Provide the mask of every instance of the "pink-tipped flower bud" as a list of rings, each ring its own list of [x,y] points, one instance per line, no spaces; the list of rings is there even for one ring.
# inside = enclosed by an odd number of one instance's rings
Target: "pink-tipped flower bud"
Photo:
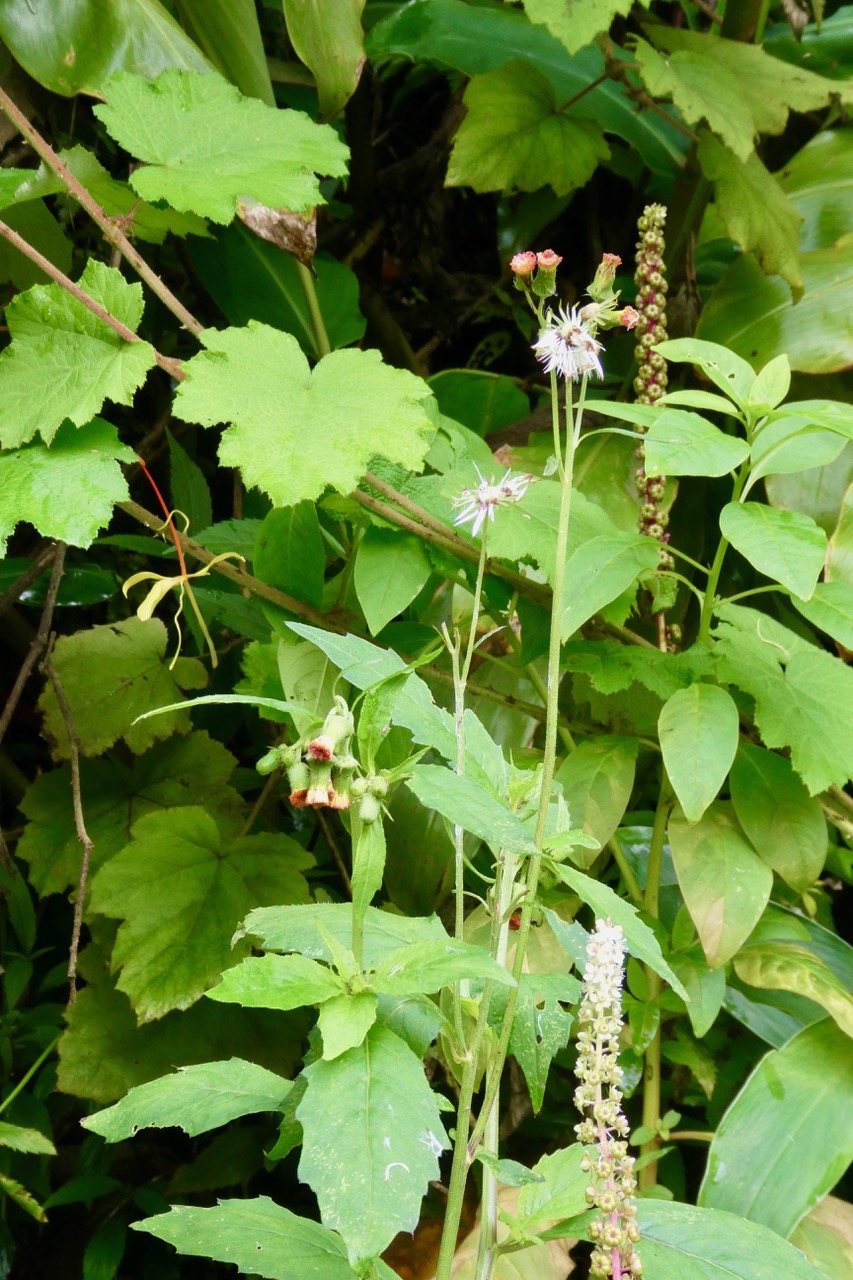
[[[510,262],[510,269],[516,276],[525,277],[531,276],[537,267],[537,255],[531,251],[524,251],[514,255]]]
[[[550,249],[537,253],[536,260],[538,269],[536,276],[531,285],[532,291],[535,295],[541,298],[546,298],[556,293],[556,271],[563,258]]]
[[[617,267],[622,264],[619,255],[608,253],[604,253],[595,273],[594,279],[589,291],[591,297],[600,301],[607,299],[613,292],[613,285]]]
[[[640,314],[634,306],[627,305],[618,314],[620,322],[624,327],[630,330],[634,328],[640,319]]]
[[[564,259],[559,255],[550,249],[536,253],[536,263],[541,270],[551,271],[555,271]]]
[[[344,810],[350,808],[350,796],[346,792],[338,791],[331,785],[328,791],[328,807],[338,810]]]
[[[289,803],[294,807],[308,807],[308,792],[306,788],[292,791],[289,797]]]
[[[327,735],[321,735],[308,743],[306,750],[307,759],[315,761],[328,762],[331,758],[334,751],[335,745],[334,741]]]

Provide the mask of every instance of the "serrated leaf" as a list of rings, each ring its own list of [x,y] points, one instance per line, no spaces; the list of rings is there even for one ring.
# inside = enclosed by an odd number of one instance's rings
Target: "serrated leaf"
[[[565,572],[564,606],[561,623],[561,635],[564,642],[597,612],[613,601],[635,582],[641,571],[655,569],[659,562],[659,548],[655,541],[637,534],[618,533],[598,535],[579,547],[569,558]]]
[[[465,91],[466,116],[459,128],[451,152],[446,181],[448,186],[471,186],[476,192],[503,191],[534,191],[547,184],[560,196],[584,185],[611,151],[597,122],[561,112],[552,84],[544,75],[528,63],[518,61],[473,78]]]
[[[190,729],[190,720],[187,711],[176,711],[135,725],[134,718],[152,708],[177,701],[181,689],[196,689],[205,685],[207,676],[200,661],[180,657],[170,670],[165,660],[167,628],[156,618],[145,622],[133,617],[123,622],[100,626],[57,639],[52,658],[71,710],[83,755],[100,755],[122,737],[134,753],[144,751],[157,739]],[[67,732],[51,685],[47,685],[38,702],[44,716],[45,731],[55,743],[54,755],[67,759],[70,753]]]
[[[750,944],[735,957],[733,962],[738,978],[751,986],[767,990],[787,991],[808,998],[823,1008],[847,1036],[853,1038],[853,996],[844,984],[822,960],[807,948],[784,942],[769,941]]]
[[[260,957],[250,956],[225,971],[219,983],[205,993],[209,999],[226,1003],[237,1003],[245,1007],[290,1010],[303,1006],[321,1003],[342,993],[343,989],[340,979],[331,969],[301,955],[282,955],[269,954]]]
[[[503,848],[519,853],[535,853],[535,846],[526,825],[500,801],[474,779],[435,765],[418,765],[413,768],[405,784],[426,808],[436,810],[451,822],[490,844],[495,850]]]
[[[339,1237],[316,1222],[296,1215],[266,1197],[251,1199],[233,1199],[220,1202],[217,1207],[175,1206],[167,1213],[133,1223],[133,1229],[145,1231],[171,1244],[181,1253],[237,1265],[241,1272],[262,1277],[266,1280],[354,1280],[355,1274],[348,1262],[345,1249]]]
[[[337,1058],[349,1050],[360,1047],[370,1029],[377,1020],[377,996],[371,992],[339,993],[320,1006],[318,1023],[322,1038],[323,1047],[322,1058],[327,1061]]]
[[[218,452],[222,464],[239,467],[247,486],[258,485],[279,507],[318,497],[329,486],[346,495],[353,491],[375,453],[414,470],[421,467],[428,445],[423,433],[431,429],[424,403],[430,394],[425,384],[409,372],[384,365],[378,351],[344,350],[328,354],[311,370],[296,338],[252,321],[245,329],[206,330],[202,339],[207,349],[187,362],[175,404],[176,417],[210,426],[230,420]]]
[[[719,1122],[709,1152],[706,1173],[699,1194],[700,1205],[730,1210],[787,1238],[800,1219],[837,1183],[853,1156],[853,1043],[828,1017],[800,1031],[781,1049],[765,1055]]]
[[[353,845],[352,850],[352,898],[354,911],[362,917],[382,885],[386,858],[386,844],[383,818],[380,814],[373,822],[363,822],[357,812],[352,818]]]
[[[758,571],[788,587],[796,596],[808,600],[813,592],[827,553],[827,541],[825,533],[811,518],[802,514],[751,502],[744,503],[732,502],[723,508],[720,517],[720,528],[723,535]]]
[[[32,439],[38,431],[48,445],[67,418],[79,427],[90,422],[107,399],[128,406],[154,363],[154,350],[146,341],[127,342],[58,284],[38,285],[15,297],[5,309],[12,342],[0,356],[0,444],[12,449]],[[141,319],[143,305],[141,284],[125,282],[121,272],[91,259],[79,280],[80,287],[129,329],[135,331]],[[34,386],[41,388],[37,397],[32,394]]]
[[[144,164],[132,173],[131,185],[142,198],[151,201],[164,200],[178,211],[191,211],[218,223],[228,223],[235,215],[240,197],[247,197],[268,206],[303,213],[323,202],[316,174],[341,178],[346,171],[347,148],[329,126],[316,124],[300,111],[272,109],[254,98],[246,98],[218,75],[166,70],[154,80],[118,73],[104,88],[105,103],[93,108],[113,138]]]
[[[754,252],[765,274],[779,274],[789,282],[795,300],[803,294],[803,278],[799,262],[798,247],[802,216],[753,150],[745,159],[735,155],[709,132],[701,131],[697,157],[705,177],[714,183],[715,204],[728,234],[742,250]]]
[[[585,1191],[590,1179],[581,1168],[585,1148],[575,1143],[542,1157],[532,1169],[543,1180],[523,1186],[518,1203],[518,1220],[525,1230],[533,1230],[553,1221],[577,1216],[586,1209]]]
[[[739,718],[735,703],[727,692],[715,685],[697,683],[672,695],[661,711],[658,726],[663,759],[674,790],[689,821],[696,822],[717,795],[727,775],[737,750],[739,734]]]
[[[534,1111],[539,1112],[542,1108],[550,1065],[557,1053],[566,1048],[574,1016],[564,1005],[576,1005],[581,995],[580,982],[568,973],[529,973],[521,975],[509,1047],[525,1077]],[[493,996],[492,1012],[494,1025],[501,1025],[506,1001],[506,994],[498,990]]]
[[[135,460],[134,451],[121,443],[115,427],[97,418],[77,429],[68,421],[58,429],[49,447],[38,442],[0,453],[0,556],[5,555],[7,540],[21,520],[29,521],[44,537],[57,539],[75,546],[88,547],[111,518],[114,505],[128,497],[127,483],[118,464]],[[86,493],[86,503],[78,501],[82,491]]]
[[[840,643],[846,648],[853,650],[853,583],[840,581],[818,582],[809,600],[802,600],[795,595],[791,597],[791,602],[800,614],[820,630],[825,632]]]
[[[721,967],[737,952],[749,936],[767,905],[773,881],[771,869],[757,855],[740,830],[728,803],[716,802],[708,808],[698,822],[691,823],[678,807],[670,816],[668,831],[673,862],[686,906],[695,925],[708,963],[713,968]]]
[[[46,1213],[30,1191],[19,1182],[7,1174],[0,1172],[0,1189],[7,1195],[26,1213],[37,1221],[43,1223],[47,1221]]]
[[[283,835],[264,834],[224,840],[213,818],[201,807],[189,806],[143,817],[133,826],[131,843],[100,870],[92,885],[90,911],[122,920],[113,950],[112,967],[122,969],[117,987],[130,997],[141,1023],[193,1004],[225,969],[242,958],[250,948],[246,941],[231,950],[230,939],[240,920],[258,900],[306,899],[309,891],[300,871],[312,863],[311,855]]]
[[[501,985],[513,986],[513,979],[507,970],[491,958],[484,948],[468,943],[449,939],[445,941],[427,941],[416,943],[385,956],[378,965],[371,981],[371,988],[381,994],[409,995],[414,994],[433,994],[443,987],[463,979],[489,979]]]
[[[523,0],[524,8],[531,22],[546,27],[572,54],[576,53],[601,33],[607,32],[614,17],[627,15],[634,0],[552,0]]]
[[[353,1260],[371,1257],[383,1250],[398,1231],[412,1231],[418,1221],[421,1202],[430,1181],[438,1175],[438,1157],[447,1144],[437,1105],[424,1075],[422,1063],[400,1039],[384,1027],[375,1024],[362,1044],[330,1062],[319,1060],[304,1069],[309,1086],[296,1114],[303,1127],[303,1145],[298,1176],[312,1187],[318,1199],[323,1221],[343,1236]]]
[[[811,796],[785,757],[743,741],[739,747],[730,778],[731,797],[739,822],[762,859],[797,892],[803,892],[814,884],[823,869],[827,853],[827,835],[826,822],[819,801]]]
[[[121,1101],[82,1120],[83,1127],[101,1135],[107,1142],[119,1142],[144,1128],[178,1126],[191,1136],[206,1132],[241,1116],[267,1111],[278,1111],[293,1086],[291,1082],[256,1064],[232,1056],[229,1060],[181,1067],[173,1074],[133,1088]]]
[[[14,1151],[38,1155],[56,1155],[56,1149],[53,1143],[48,1137],[37,1130],[0,1121],[0,1147],[4,1147]]]

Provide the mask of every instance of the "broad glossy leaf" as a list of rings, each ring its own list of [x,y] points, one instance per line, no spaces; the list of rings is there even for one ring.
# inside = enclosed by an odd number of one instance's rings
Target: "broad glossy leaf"
[[[182,25],[219,71],[246,95],[259,98],[270,106],[276,106],[256,8],[252,0],[177,0],[177,9]]]
[[[716,650],[720,678],[736,685],[755,699],[755,717],[765,745],[770,748],[790,748],[792,763],[813,796],[833,783],[843,787],[853,772],[853,741],[848,731],[853,713],[853,671],[828,652],[818,648],[765,615],[735,604],[720,608]]]
[[[232,840],[222,836],[214,820],[199,806],[187,806],[161,814],[153,813],[140,819],[133,828],[131,843],[100,870],[91,887],[91,911],[121,919],[113,954],[113,966],[122,970],[117,986],[129,996],[141,1022],[155,1019],[175,1008],[186,1008],[199,998],[225,968],[239,960],[250,948],[246,942],[232,950],[230,938],[241,919],[257,901],[305,900],[309,892],[301,871],[314,861],[301,847],[287,837],[265,833]]]
[[[173,1245],[180,1253],[237,1265],[242,1272],[259,1276],[266,1280],[353,1280],[355,1274],[349,1264],[344,1246],[338,1236],[317,1223],[294,1214],[265,1196],[249,1200],[236,1198],[225,1200],[210,1209],[183,1205],[175,1206],[167,1213],[133,1223],[133,1229],[145,1231]]]
[[[115,427],[97,418],[77,429],[69,421],[59,428],[50,448],[40,443],[32,443],[20,448],[0,451],[0,555],[4,555],[8,539],[20,521],[27,520],[45,537],[57,539],[75,546],[88,547],[111,518],[114,504],[128,497],[127,483],[118,464],[135,460],[134,451],[120,442]],[[79,494],[85,490],[86,503],[79,502]]]
[[[708,963],[713,968],[721,967],[737,952],[749,936],[767,904],[772,886],[772,872],[754,851],[741,832],[728,804],[716,801],[698,822],[690,823],[679,808],[670,817],[668,832],[673,861],[684,900],[698,933]]]
[[[236,1003],[245,1007],[290,1010],[306,1005],[320,1004],[342,993],[342,982],[330,968],[302,955],[296,954],[286,955],[269,954],[262,956],[247,956],[223,974],[220,982],[205,993],[209,999],[225,1003]]]
[[[811,796],[785,757],[743,741],[739,747],[730,778],[731,797],[738,820],[761,858],[796,891],[803,892],[814,884],[824,866],[827,850],[826,822],[819,801]]]
[[[853,231],[853,137],[847,128],[830,128],[818,133],[788,161],[779,175],[779,183],[803,218],[799,246],[802,251],[830,248],[837,240]]]
[[[362,1045],[329,1062],[320,1060],[305,1068],[308,1088],[296,1112],[303,1129],[303,1145],[298,1174],[316,1193],[324,1223],[341,1233],[353,1260],[374,1256],[386,1247],[398,1231],[411,1231],[418,1222],[421,1202],[430,1180],[438,1176],[438,1157],[447,1144],[436,1102],[424,1075],[422,1063],[400,1039],[382,1025],[373,1026]]]
[[[423,541],[414,535],[372,526],[366,530],[357,550],[353,580],[357,597],[363,611],[371,635],[375,635],[409,605],[424,587],[432,572],[432,565],[427,555]]]
[[[126,342],[116,332],[58,284],[38,285],[13,299],[5,309],[12,341],[0,357],[0,440],[5,448],[14,448],[40,434],[49,445],[66,418],[79,427],[91,421],[107,399],[128,406],[155,360],[152,347],[144,341]],[[120,272],[93,259],[88,263],[79,281],[81,288],[133,332],[142,318],[143,303],[141,285],[127,283]],[[39,396],[33,397],[33,386],[41,387]]]
[[[472,79],[465,92],[466,114],[453,142],[446,180],[449,186],[471,186],[476,192],[503,191],[533,191],[547,184],[560,196],[584,185],[611,151],[598,124],[585,116],[563,112],[550,81],[528,63],[517,61]]]
[[[654,540],[635,534],[602,534],[581,545],[568,560],[565,573],[564,608],[561,623],[561,634],[564,641],[568,639],[591,617],[613,601],[635,582],[640,573],[655,569],[659,561],[659,549]]]
[[[495,849],[504,848],[520,853],[535,853],[535,846],[526,825],[499,800],[474,779],[435,765],[416,765],[405,783],[425,807],[436,810],[451,822],[483,840]]]
[[[53,92],[70,97],[81,92],[99,96],[106,81],[117,71],[128,71],[151,78],[168,66],[201,72],[209,70],[207,60],[159,0],[116,0],[93,4],[91,0],[65,0],[58,11],[35,9],[25,0],[6,0],[0,9],[0,34],[13,55],[31,76]]]
[[[205,669],[196,659],[179,658],[171,671],[165,659],[167,636],[165,625],[155,618],[145,622],[133,617],[123,622],[100,626],[57,639],[52,658],[66,695],[83,755],[100,755],[122,737],[134,753],[144,751],[157,740],[176,732],[189,732],[191,722],[187,710],[174,711],[137,724],[134,718],[154,708],[177,702],[181,689],[198,689],[206,683]],[[68,734],[51,684],[46,686],[39,701],[47,732],[55,743],[54,755],[62,759],[70,756]]]
[[[741,255],[717,284],[703,310],[697,331],[700,338],[730,345],[732,351],[760,366],[782,353],[787,353],[793,370],[808,373],[831,373],[853,365],[853,335],[847,322],[845,302],[853,282],[853,233],[842,237],[830,248],[801,253],[800,261],[805,291],[795,307],[787,284],[781,277],[766,277],[752,255]]]
[[[734,968],[741,981],[764,990],[783,990],[805,997],[822,1006],[846,1035],[853,1038],[853,996],[844,984],[823,961],[806,948],[785,942],[757,942],[750,944],[734,958]]]
[[[764,273],[781,275],[790,284],[795,298],[801,295],[803,284],[798,255],[798,243],[802,216],[753,150],[746,156],[736,155],[711,134],[702,130],[697,156],[705,178],[714,183],[715,206],[731,239],[744,251],[754,251]]]
[[[669,361],[685,362],[697,365],[712,382],[740,407],[744,407],[754,384],[755,375],[749,363],[720,343],[696,338],[668,339],[657,345],[656,350]]]
[[[293,1086],[291,1082],[256,1064],[234,1057],[228,1060],[179,1068],[174,1074],[136,1087],[114,1106],[85,1118],[81,1123],[110,1142],[117,1142],[134,1135],[141,1128],[178,1126],[191,1136],[208,1131],[241,1116],[264,1111],[277,1111]]]
[[[345,948],[352,945],[352,908],[350,904],[335,904],[325,903],[300,906],[260,907],[250,912],[243,924],[243,932],[258,938],[264,947],[277,951],[301,953],[306,956],[331,962],[332,958],[324,933],[329,935]],[[384,957],[405,946],[422,941],[449,942],[449,936],[437,916],[414,918],[368,908],[363,923],[365,964],[374,966]]]
[[[715,969],[710,968],[700,947],[695,947],[686,952],[681,952],[671,957],[671,964],[689,996],[687,1011],[694,1034],[698,1039],[702,1039],[714,1023],[721,1009],[726,993],[725,971],[721,968]]]
[[[824,430],[813,422],[808,415],[786,414],[767,421],[753,440],[751,449],[752,463],[749,479],[742,496],[746,496],[757,481],[764,477],[807,470],[832,463],[844,450],[848,442],[839,434],[830,430]],[[774,502],[770,491],[767,495],[771,505],[785,509],[785,502]],[[794,507],[801,514],[810,514]]]
[[[418,942],[387,955],[380,961],[371,980],[371,989],[381,994],[407,995],[435,993],[443,987],[463,979],[489,979],[502,985],[515,985],[507,969],[493,960],[486,949],[469,943],[448,939],[445,943],[439,940]]]
[[[307,498],[317,498],[328,486],[348,495],[353,490],[377,450],[383,457],[412,469],[420,468],[428,446],[423,433],[430,429],[425,402],[430,394],[422,381],[406,371],[386,366],[376,350],[335,351],[321,360],[312,371],[295,338],[253,321],[244,329],[206,330],[203,340],[207,349],[185,364],[186,375],[176,398],[176,416],[210,426],[230,420],[219,449],[220,462],[239,468],[247,485],[258,485],[277,505],[286,506]],[[382,431],[377,433],[376,422],[381,419]]]
[[[554,780],[562,785],[573,827],[580,827],[603,847],[611,837],[622,819],[633,791],[638,745],[635,739],[609,738],[605,736],[594,741],[580,743],[557,770]],[[585,865],[591,865],[594,855],[588,856]]]
[[[340,0],[330,7],[321,0],[284,0],[284,11],[289,38],[297,55],[311,70],[317,87],[320,115],[331,119],[342,109],[357,87],[364,61],[363,34],[361,22],[364,0]]]
[[[818,582],[809,601],[800,600],[797,596],[790,597],[794,607],[810,622],[820,630],[825,632],[848,649],[853,649],[853,583],[838,581]]]
[[[143,164],[131,174],[131,185],[144,200],[163,200],[179,211],[191,211],[218,223],[229,223],[237,211],[238,199],[248,197],[274,208],[284,207],[301,213],[323,202],[317,174],[340,177],[346,172],[347,149],[329,126],[317,124],[299,111],[273,109],[253,98],[246,98],[217,74],[166,71],[153,80],[127,75],[115,75],[104,88],[106,103],[93,108],[112,137]]]
[[[813,592],[827,553],[826,535],[810,517],[757,503],[732,503],[723,508],[720,518],[720,528],[723,535],[758,571],[788,587],[795,595],[807,600]]]
[[[801,1222],[791,1237],[791,1243],[805,1253],[807,1258],[830,1280],[844,1280],[853,1270],[853,1205],[832,1196],[826,1196]]]
[[[254,573],[263,581],[317,608],[322,608],[326,559],[325,548],[315,506],[311,502],[304,501],[280,508],[275,508],[266,515],[260,528],[255,546],[253,562]]]
[[[730,1212],[649,1198],[638,1202],[638,1223],[641,1233],[640,1251],[647,1275],[650,1271],[655,1280],[721,1280],[807,1280],[822,1280],[821,1275],[805,1260],[800,1252],[773,1231],[745,1219],[739,1210]],[[755,1173],[761,1175],[758,1166],[753,1165]]]
[[[727,474],[739,466],[749,454],[749,446],[744,439],[728,435],[699,415],[675,409],[661,412],[645,436],[645,468],[648,475],[696,475],[715,476]]]
[[[737,709],[730,695],[717,685],[697,683],[672,695],[662,709],[658,724],[663,759],[671,782],[685,815],[690,822],[697,821],[717,795],[727,775],[737,750],[739,733],[739,719]]]
[[[828,580],[853,583],[853,480],[844,492],[836,523],[831,534],[828,551],[826,576]]]
[[[780,1050],[769,1053],[762,1060],[721,1119],[709,1151],[708,1164],[698,1199],[704,1206],[732,1210],[787,1237],[805,1214],[835,1185],[853,1157],[853,1043],[829,1018],[802,1030]]]

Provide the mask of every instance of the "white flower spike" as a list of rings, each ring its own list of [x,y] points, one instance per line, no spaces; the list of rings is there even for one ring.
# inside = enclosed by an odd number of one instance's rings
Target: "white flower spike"
[[[472,536],[476,536],[487,518],[493,522],[495,509],[500,506],[513,505],[522,499],[530,483],[536,478],[529,474],[513,476],[508,468],[501,480],[496,484],[486,480],[475,464],[480,483],[476,489],[465,488],[453,501],[452,506],[460,511],[454,521],[454,526],[460,526],[472,520]]]
[[[548,327],[542,330],[532,348],[547,373],[554,371],[567,380],[577,381],[583,376],[592,374],[603,379],[603,370],[599,356],[603,348],[575,307],[569,309],[560,308],[556,315],[551,315]]]

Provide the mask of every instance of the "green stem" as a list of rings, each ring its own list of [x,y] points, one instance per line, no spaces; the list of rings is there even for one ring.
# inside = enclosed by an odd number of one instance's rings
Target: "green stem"
[[[319,357],[327,356],[332,350],[319,302],[313,276],[307,267],[297,259],[296,264],[300,282],[306,301],[313,330],[316,349]]]
[[[26,1086],[44,1062],[55,1049],[61,1037],[61,1033],[47,1046],[11,1092],[0,1103],[0,1115],[4,1112]]]
[[[708,643],[711,623],[716,602],[716,594],[726,552],[730,542],[722,535],[709,573],[702,606],[697,641]],[[749,473],[749,461],[747,460],[741,468],[736,479],[731,501],[738,502]]]

